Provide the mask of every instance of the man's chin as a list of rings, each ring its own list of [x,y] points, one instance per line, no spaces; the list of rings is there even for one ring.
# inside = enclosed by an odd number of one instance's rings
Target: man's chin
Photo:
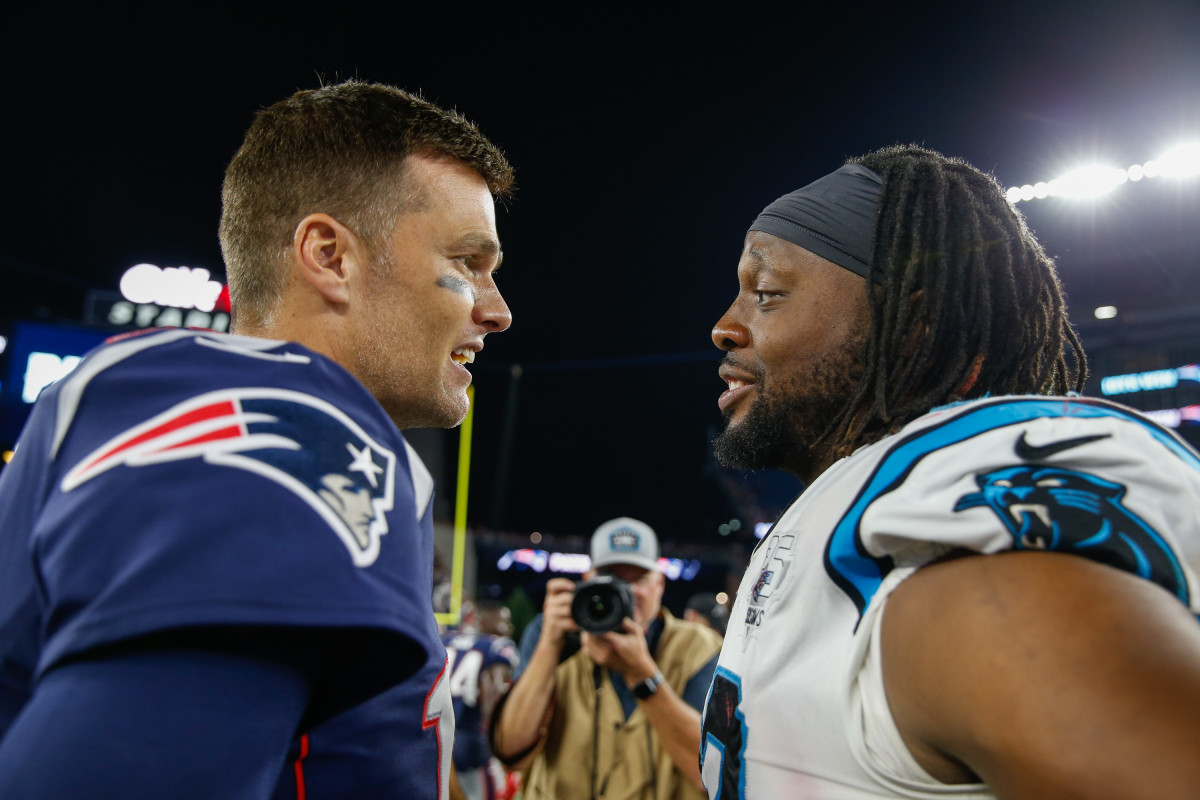
[[[457,427],[463,423],[469,411],[470,405],[466,392],[454,392],[447,397],[443,397],[441,402],[414,404],[410,398],[407,402],[401,401],[385,408],[394,421],[401,430],[416,428],[432,428],[449,429]]]
[[[768,469],[780,466],[778,450],[780,439],[747,420],[732,422],[714,439],[714,455],[722,465],[733,469],[748,470]]]
[[[444,408],[439,410],[443,413],[440,421],[437,427],[448,428],[454,428],[459,426],[465,421],[470,409],[470,400],[464,392],[460,398],[458,397],[453,398],[455,402],[449,404]]]

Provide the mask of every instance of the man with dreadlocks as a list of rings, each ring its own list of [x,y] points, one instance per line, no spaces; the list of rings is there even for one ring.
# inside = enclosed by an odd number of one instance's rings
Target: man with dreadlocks
[[[749,229],[738,268],[739,294],[713,331],[728,388],[718,400],[729,426],[715,441],[718,458],[740,468],[782,467],[795,473],[808,487],[758,545],[741,584],[706,706],[701,757],[704,782],[712,798],[1192,798],[1200,791],[1200,602],[1200,457],[1177,437],[1125,407],[1077,396],[1087,371],[1082,349],[1068,322],[1055,268],[993,179],[961,161],[910,145],[873,152],[768,206]]]

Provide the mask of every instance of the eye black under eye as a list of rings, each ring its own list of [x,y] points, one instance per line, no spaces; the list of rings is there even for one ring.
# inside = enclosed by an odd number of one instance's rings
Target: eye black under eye
[[[445,275],[438,279],[438,285],[442,287],[465,295],[474,293],[468,282],[457,276],[451,275]]]

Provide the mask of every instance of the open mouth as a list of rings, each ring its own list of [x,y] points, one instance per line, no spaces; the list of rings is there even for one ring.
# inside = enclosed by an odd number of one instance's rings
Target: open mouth
[[[1021,524],[1025,513],[1031,514],[1043,523],[1047,528],[1051,527],[1051,520],[1047,507],[1042,504],[1020,504],[1014,503],[1009,506],[1009,510],[1014,519],[1017,524]]]
[[[461,348],[453,351],[451,355],[452,360],[457,364],[462,365],[473,363],[475,359],[475,351],[467,348]]]
[[[724,412],[731,408],[732,405],[745,395],[753,391],[755,385],[753,381],[747,381],[742,379],[729,376],[722,376],[727,386],[726,390],[722,393],[718,399],[718,406]]]

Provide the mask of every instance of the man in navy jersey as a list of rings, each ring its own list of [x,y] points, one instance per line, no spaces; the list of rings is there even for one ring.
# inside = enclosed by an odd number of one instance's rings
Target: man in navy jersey
[[[449,632],[442,638],[447,650],[449,682],[456,724],[453,759],[460,784],[469,800],[494,800],[501,789],[489,768],[492,758],[487,739],[487,725],[497,701],[511,683],[513,672],[519,662],[518,650],[511,638],[513,630],[510,609],[495,600],[464,605],[463,623],[458,630]],[[497,769],[504,770],[497,761]]]
[[[0,485],[0,795],[8,800],[68,798],[438,798],[446,795],[453,728],[444,652],[432,613],[432,479],[399,429],[458,425],[468,408],[469,365],[489,334],[507,329],[512,318],[492,276],[501,259],[493,202],[511,188],[512,172],[502,153],[465,119],[398,89],[353,81],[297,94],[259,112],[226,173],[220,234],[233,303],[233,336],[170,329],[113,339],[39,399]]]

